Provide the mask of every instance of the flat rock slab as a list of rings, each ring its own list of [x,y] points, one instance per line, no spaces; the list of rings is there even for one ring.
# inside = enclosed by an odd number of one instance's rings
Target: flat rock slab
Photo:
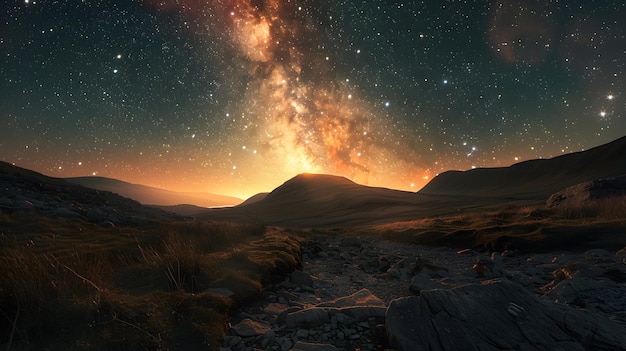
[[[522,287],[512,282],[504,280],[497,280],[481,284],[471,284],[448,290],[432,290],[422,291],[420,296],[395,299],[389,306],[386,317],[386,327],[389,340],[393,347],[402,350],[489,350],[506,349],[529,350],[626,350],[626,328],[598,315],[578,310],[548,301],[540,300]]]
[[[338,314],[342,314],[350,317],[357,321],[361,321],[366,320],[371,317],[384,318],[387,308],[382,300],[365,288],[351,295],[339,298],[304,309],[287,314],[285,320],[287,327],[291,329],[300,328],[308,328],[317,327],[329,323],[331,317]]]
[[[254,321],[250,319],[244,319],[239,323],[233,326],[232,329],[236,334],[242,337],[250,337],[259,335],[263,335],[272,329],[271,325],[261,322]]]
[[[290,351],[339,351],[339,349],[338,348],[334,346],[329,344],[307,343],[298,341],[293,347]]]
[[[318,304],[317,307],[333,307],[340,308],[344,307],[363,306],[385,306],[385,303],[380,298],[373,294],[367,289],[362,289],[351,295],[343,297],[338,298],[330,301]]]

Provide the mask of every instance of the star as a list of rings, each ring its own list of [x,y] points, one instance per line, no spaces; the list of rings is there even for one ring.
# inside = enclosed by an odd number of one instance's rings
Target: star
[[[0,128],[0,159],[55,176],[79,176],[97,169],[99,175],[175,190],[212,192],[243,197],[272,189],[304,170],[343,176],[366,185],[418,190],[436,174],[453,169],[508,166],[517,161],[591,148],[623,136],[626,124],[624,104],[618,104],[625,89],[626,59],[621,51],[623,36],[616,22],[624,9],[623,1],[592,2],[583,9],[560,2],[543,2],[535,7],[517,6],[521,2],[468,2],[455,11],[434,2],[329,1],[322,6],[306,6],[306,2],[269,0],[205,1],[128,1],[112,13],[104,2],[20,0],[16,5],[0,9],[4,19],[0,44],[6,53],[0,66],[0,109],[5,128]]]

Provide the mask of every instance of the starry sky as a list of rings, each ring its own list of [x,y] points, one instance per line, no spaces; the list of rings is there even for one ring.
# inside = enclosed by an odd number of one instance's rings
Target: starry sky
[[[301,172],[341,175],[362,184],[417,191],[441,171],[504,166],[528,159],[552,157],[604,144],[626,134],[626,24],[626,4],[622,1],[555,0],[445,1],[335,0],[30,0],[2,1],[0,31],[0,159],[55,177],[97,175],[179,191],[205,191],[244,198],[272,189]]]

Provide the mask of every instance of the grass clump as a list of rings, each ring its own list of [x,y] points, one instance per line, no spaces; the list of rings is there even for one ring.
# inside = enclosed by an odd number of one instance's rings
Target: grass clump
[[[576,249],[587,250],[594,247],[617,249],[626,246],[626,238],[623,234],[626,229],[626,197],[612,197],[573,204],[568,203],[556,208],[548,208],[541,206],[507,207],[500,210],[478,211],[433,218],[425,218],[413,221],[377,226],[374,231],[386,239],[418,244],[462,248],[470,247],[494,251],[500,251],[511,249],[541,251],[557,249]]]
[[[0,344],[8,345],[8,349],[91,350],[125,349],[130,350],[181,350],[196,348],[216,350],[226,327],[228,314],[235,304],[249,302],[262,291],[262,284],[276,270],[293,270],[298,263],[299,246],[296,240],[275,229],[269,231],[263,226],[202,221],[174,222],[153,222],[137,227],[105,228],[79,220],[39,218],[24,218],[2,215],[0,219]],[[210,288],[232,288],[237,298],[213,295]]]
[[[626,196],[615,196],[585,201],[568,201],[554,209],[557,215],[565,219],[575,220],[584,219],[599,220],[597,219],[610,220],[626,220]]]

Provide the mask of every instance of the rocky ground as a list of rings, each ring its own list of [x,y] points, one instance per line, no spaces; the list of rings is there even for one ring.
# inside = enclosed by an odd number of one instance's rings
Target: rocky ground
[[[615,252],[597,249],[579,253],[563,252],[536,254],[511,251],[492,253],[420,246],[373,239],[324,237],[312,238],[304,245],[303,270],[293,272],[288,280],[268,286],[260,303],[240,311],[233,317],[232,326],[222,345],[222,350],[452,350],[543,349],[582,350],[587,349],[626,350],[626,250]]]

